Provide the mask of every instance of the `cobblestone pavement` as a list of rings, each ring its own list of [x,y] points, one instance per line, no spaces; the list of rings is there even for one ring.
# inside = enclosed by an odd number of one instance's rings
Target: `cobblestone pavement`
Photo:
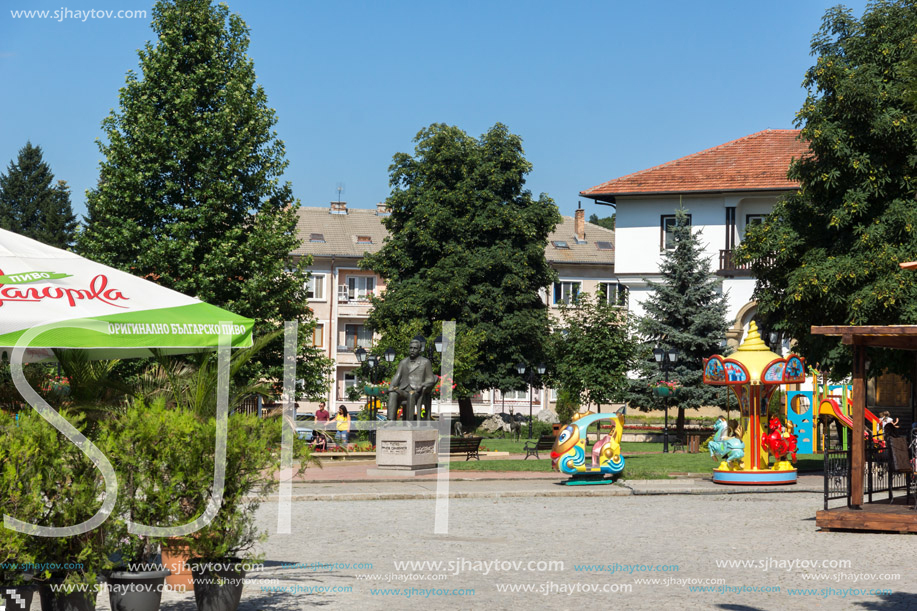
[[[294,501],[292,534],[277,534],[277,502],[266,503],[259,511],[259,522],[270,534],[262,549],[266,556],[265,569],[248,574],[241,611],[320,609],[521,609],[716,609],[753,610],[863,609],[868,610],[917,609],[917,573],[914,568],[915,538],[909,535],[816,532],[813,515],[822,505],[821,494],[801,491],[789,494],[689,494],[568,497],[450,498],[448,534],[434,535],[435,503],[433,499],[321,501]],[[164,594],[164,611],[193,611],[193,595]]]

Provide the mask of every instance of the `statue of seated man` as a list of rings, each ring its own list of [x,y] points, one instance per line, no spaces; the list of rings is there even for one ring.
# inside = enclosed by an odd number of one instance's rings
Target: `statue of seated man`
[[[409,356],[401,361],[392,379],[388,393],[388,420],[395,420],[399,403],[404,402],[403,420],[417,420],[417,409],[425,405],[424,399],[429,395],[436,382],[430,360],[420,355],[421,349],[421,343],[417,340],[411,340],[409,347]],[[431,418],[428,407],[427,419]]]

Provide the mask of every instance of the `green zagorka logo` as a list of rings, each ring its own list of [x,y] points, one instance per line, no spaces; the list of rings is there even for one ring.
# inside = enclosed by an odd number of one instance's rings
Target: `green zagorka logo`
[[[35,271],[18,274],[14,274],[0,275],[0,284],[21,284],[42,281],[60,279],[71,277],[71,275],[62,273]]]

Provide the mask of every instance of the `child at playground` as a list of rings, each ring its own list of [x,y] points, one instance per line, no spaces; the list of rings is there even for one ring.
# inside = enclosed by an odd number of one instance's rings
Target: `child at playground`
[[[890,412],[884,410],[880,415],[880,424],[882,428],[883,435],[887,437],[889,434],[893,435],[898,425],[899,420],[897,418],[893,421],[890,416]]]

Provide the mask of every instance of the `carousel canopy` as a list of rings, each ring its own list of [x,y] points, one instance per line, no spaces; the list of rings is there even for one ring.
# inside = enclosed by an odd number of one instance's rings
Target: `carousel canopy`
[[[153,348],[168,353],[190,352],[218,346],[220,334],[229,335],[232,347],[251,346],[253,321],[134,276],[0,228],[0,353],[9,352],[26,333],[29,337],[25,361],[53,360],[52,348],[88,349],[92,358],[117,358],[150,355]]]
[[[728,358],[717,355],[705,360],[704,373],[704,383],[716,385],[745,384],[787,384],[804,382],[805,369],[801,357],[791,354],[785,358],[771,351],[761,339],[756,323],[752,321],[749,326],[749,332],[735,354]]]

